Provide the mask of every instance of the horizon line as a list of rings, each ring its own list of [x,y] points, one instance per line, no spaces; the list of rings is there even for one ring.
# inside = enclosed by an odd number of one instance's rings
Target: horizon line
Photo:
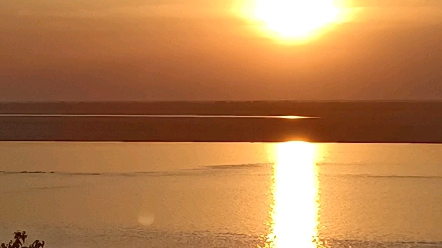
[[[426,103],[442,103],[442,99],[427,99],[423,100],[415,99],[408,100],[404,99],[402,100],[47,100],[39,100],[17,101],[1,101],[0,99],[0,104],[9,103],[242,103],[265,102],[286,102],[309,103],[362,103]]]
[[[163,115],[147,114],[0,114],[0,117],[107,117],[111,118],[112,117],[135,118],[230,118],[234,119],[238,118],[255,119],[314,119],[321,117],[296,116],[292,115],[268,115],[270,116],[262,115],[169,115],[161,114]]]

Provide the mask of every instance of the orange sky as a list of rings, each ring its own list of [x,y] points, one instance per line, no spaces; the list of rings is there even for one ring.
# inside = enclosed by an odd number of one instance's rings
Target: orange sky
[[[0,96],[0,100],[14,101],[19,100],[243,100],[292,100],[442,99],[442,0],[341,0],[341,5],[354,15],[347,22],[338,24],[319,37],[303,44],[281,44],[257,31],[256,24],[238,14],[238,9],[244,0],[124,0],[38,0],[0,1]]]

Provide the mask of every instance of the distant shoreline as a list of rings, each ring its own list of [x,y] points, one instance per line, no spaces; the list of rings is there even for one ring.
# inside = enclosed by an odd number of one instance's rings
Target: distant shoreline
[[[171,115],[137,114],[0,114],[0,118],[3,117],[95,117],[124,118],[230,118],[237,119],[235,118],[241,119],[245,118],[246,119],[299,119],[316,118],[320,118],[318,117],[294,116],[265,116],[245,115],[239,116],[241,115]]]
[[[302,140],[314,142],[371,143],[442,143],[442,102],[305,102],[289,101],[266,102],[152,102],[136,103],[132,102],[68,103],[0,103],[0,141],[68,141],[101,142],[278,142],[294,140]],[[314,118],[296,118],[296,116],[309,116]]]
[[[187,100],[131,100],[67,100],[54,100],[48,101],[44,100],[40,101],[1,101],[0,99],[0,104],[23,104],[46,103],[68,103],[90,103],[94,104],[99,103],[136,103],[141,104],[164,103],[228,103],[283,103],[281,102],[290,103],[426,103],[442,103],[442,99],[437,99],[419,100],[413,99],[409,100],[403,99],[401,100]]]
[[[429,110],[442,111],[442,100],[440,101],[237,101],[217,101],[211,102],[201,101],[185,102],[181,101],[147,102],[38,102],[0,102],[0,114],[104,114],[108,115],[112,114],[129,115],[137,114],[156,115],[228,115],[247,116],[251,115],[260,116],[314,116],[321,117],[335,115],[344,112],[348,113],[358,111],[363,111],[370,114],[379,114],[379,111],[386,113],[402,109]]]

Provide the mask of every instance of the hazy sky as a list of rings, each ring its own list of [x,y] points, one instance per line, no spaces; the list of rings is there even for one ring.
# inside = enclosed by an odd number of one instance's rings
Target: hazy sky
[[[0,100],[210,100],[257,100],[384,99],[442,99],[442,0],[341,0],[340,4],[349,13],[345,21],[333,26],[321,35],[302,44],[286,44],[259,31],[259,24],[246,17],[247,7],[245,0],[20,0],[0,0]]]

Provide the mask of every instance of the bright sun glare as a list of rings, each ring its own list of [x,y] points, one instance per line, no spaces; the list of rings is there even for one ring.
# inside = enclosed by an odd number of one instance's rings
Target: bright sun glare
[[[336,0],[255,0],[255,1],[251,17],[261,23],[265,31],[272,33],[274,37],[285,40],[289,40],[293,39],[297,40],[307,38],[313,35],[328,25],[338,21],[343,11],[333,3]]]
[[[315,145],[310,143],[302,142],[287,142],[278,144],[275,151],[276,159],[274,170],[274,180],[273,189],[274,203],[271,215],[272,217],[271,233],[268,238],[268,247],[275,248],[286,248],[293,247],[312,248],[316,247],[315,239],[317,236],[317,229],[318,207],[317,202],[318,198],[315,159]]]

